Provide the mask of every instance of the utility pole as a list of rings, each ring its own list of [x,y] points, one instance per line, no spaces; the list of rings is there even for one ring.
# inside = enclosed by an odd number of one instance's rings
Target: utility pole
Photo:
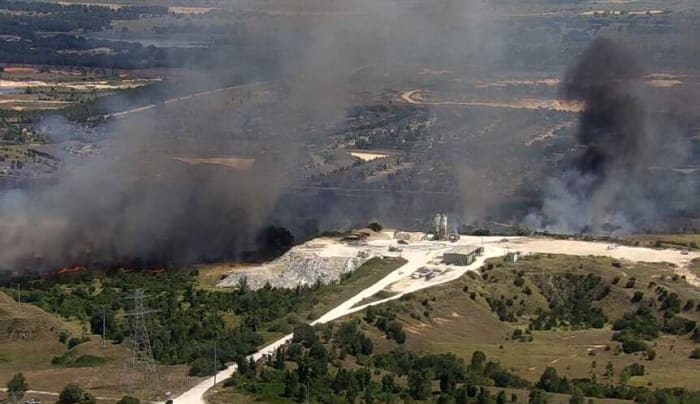
[[[214,386],[218,383],[216,382],[217,370],[217,344],[215,339],[214,341],[214,354],[213,352],[214,360],[213,366],[214,368],[214,375],[213,382]]]
[[[104,352],[105,347],[106,335],[106,325],[105,312],[105,308],[106,307],[102,306],[102,348]]]
[[[21,299],[21,286],[18,282],[17,287],[17,296],[18,312],[18,316],[20,317],[22,316]]]
[[[306,400],[307,404],[310,404],[310,380],[312,368],[310,367],[309,366],[308,374],[306,380],[307,389],[306,392]]]

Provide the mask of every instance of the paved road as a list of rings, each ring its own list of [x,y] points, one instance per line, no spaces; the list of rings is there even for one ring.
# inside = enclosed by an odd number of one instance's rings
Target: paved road
[[[379,281],[339,305],[311,323],[313,325],[329,322],[361,310],[371,305],[383,304],[387,301],[397,299],[406,294],[445,283],[458,278],[468,271],[473,271],[481,267],[486,259],[503,255],[504,249],[498,246],[485,244],[485,253],[469,266],[461,267],[429,281],[420,280],[412,283],[398,293],[385,299],[362,305],[357,305],[364,299],[370,297],[389,286],[403,279],[409,278],[412,273],[442,254],[446,250],[453,247],[453,244],[437,244],[429,242],[420,242],[412,245],[402,251],[402,257],[407,259],[407,263],[395,270]],[[206,391],[214,386],[214,381],[221,382],[232,375],[236,369],[236,365],[232,365],[221,371],[215,376],[206,379],[173,400],[175,404],[203,404]],[[256,360],[266,355],[273,355],[277,348],[290,341],[293,335],[290,334],[261,349],[251,356]],[[483,239],[485,243],[495,243],[503,237],[490,237],[488,238],[469,238],[461,240],[460,244],[476,243]],[[391,240],[380,240],[370,244],[383,247],[394,241]]]
[[[679,268],[694,258],[700,258],[700,253],[694,252],[682,256],[678,250],[660,250],[636,247],[612,247],[605,243],[520,237],[508,237],[507,243],[503,237],[478,237],[469,236],[461,238],[457,243],[428,242],[426,241],[414,242],[404,248],[400,255],[408,262],[382,279],[331,310],[310,324],[312,325],[325,323],[362,310],[368,306],[381,304],[419,290],[437,286],[459,278],[469,271],[477,271],[487,259],[505,255],[509,251],[556,253],[585,256],[590,255],[607,256],[635,261],[662,262],[675,262]],[[440,275],[430,280],[420,279],[413,280],[410,275],[418,269],[426,265],[434,266],[431,262],[456,245],[483,245],[484,253],[468,266],[451,266]],[[214,377],[210,377],[178,397],[174,400],[176,404],[203,404],[205,392],[214,385]],[[263,348],[251,356],[256,360],[266,355],[273,355],[277,348],[292,340],[292,333]],[[394,294],[384,299],[361,305],[358,304],[364,299],[372,296],[389,287]],[[378,240],[368,243],[373,247],[380,248],[384,251],[390,245],[394,244],[396,240]],[[220,382],[232,375],[237,368],[233,365],[217,374],[216,381]]]
[[[235,89],[250,87],[254,87],[269,83],[269,81],[263,81],[261,82],[254,82],[246,84],[224,87],[200,92],[164,100],[161,104],[166,105],[184,101],[205,96],[209,96],[215,94]],[[142,112],[158,107],[158,104],[150,104],[148,105],[119,112],[107,114],[103,116],[104,119],[115,118],[123,118],[131,114]]]

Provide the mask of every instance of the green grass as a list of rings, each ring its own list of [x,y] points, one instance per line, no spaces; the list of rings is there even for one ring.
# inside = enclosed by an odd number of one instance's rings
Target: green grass
[[[303,308],[298,314],[308,320],[314,320],[341,303],[347,300],[362,290],[374,284],[407,262],[403,259],[390,257],[380,258],[375,258],[371,259],[354,271],[345,276],[339,283],[328,285],[321,287],[315,297],[316,300],[312,306]]]
[[[270,383],[265,385],[266,389],[255,394],[248,392],[237,386],[231,387],[218,387],[209,392],[206,397],[206,401],[210,404],[227,404],[232,403],[241,404],[258,403],[283,404],[288,404],[295,403],[295,401],[281,396],[284,390],[284,383]]]
[[[95,367],[103,365],[107,362],[106,358],[87,354],[79,355],[74,351],[70,350],[59,356],[54,357],[51,362],[53,365],[58,366],[72,368]]]
[[[693,389],[700,378],[700,369],[695,361],[687,357],[695,344],[686,336],[664,335],[652,342],[657,353],[656,359],[650,362],[638,355],[617,354],[613,348],[620,344],[612,340],[613,333],[610,323],[639,305],[630,301],[635,291],[643,291],[645,299],[655,297],[654,288],[648,287],[650,281],[680,295],[682,302],[695,297],[696,290],[680,278],[673,279],[670,266],[666,264],[619,262],[605,257],[579,257],[559,255],[543,255],[506,264],[499,259],[491,260],[492,269],[485,271],[487,279],[477,276],[465,276],[447,284],[421,291],[390,303],[398,306],[398,316],[407,334],[406,349],[423,353],[454,353],[468,361],[475,350],[482,350],[488,358],[500,361],[504,367],[533,382],[537,380],[547,366],[556,367],[560,375],[572,378],[592,377],[594,373],[599,381],[605,381],[604,368],[607,361],[612,362],[616,370],[615,377],[608,382],[615,383],[622,368],[633,363],[641,363],[646,367],[648,375],[631,379],[630,383],[641,385],[651,382],[654,387],[685,387]],[[557,293],[563,293],[556,278],[567,273],[586,275],[590,273],[601,277],[604,283],[611,286],[608,296],[593,304],[602,308],[610,322],[602,329],[571,329],[565,326],[550,330],[532,331],[533,342],[522,342],[512,339],[513,330],[518,328],[524,331],[538,308],[547,309],[547,301],[538,286],[551,284]],[[518,316],[515,323],[500,321],[485,299],[502,299],[513,299],[515,308],[523,307],[525,313]],[[694,309],[680,314],[692,320],[700,320],[700,313]],[[387,342],[382,334],[367,332],[377,345]],[[521,270],[526,281],[521,286],[515,286],[515,280]],[[626,288],[626,282],[632,277],[637,278],[633,288]],[[523,291],[527,286],[533,291],[529,296]],[[621,277],[616,285],[611,284],[616,277]]]

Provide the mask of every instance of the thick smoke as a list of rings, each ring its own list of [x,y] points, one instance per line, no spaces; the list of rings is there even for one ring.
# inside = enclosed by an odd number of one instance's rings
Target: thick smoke
[[[182,86],[194,88],[217,88],[227,84],[223,77],[254,71],[265,79],[278,79],[287,92],[285,101],[273,104],[263,119],[247,112],[245,104],[206,122],[188,110],[181,111],[184,130],[164,131],[160,122],[168,119],[168,106],[129,116],[109,127],[107,140],[98,142],[104,156],[81,162],[66,161],[53,183],[36,189],[3,192],[0,196],[0,268],[54,267],[73,264],[158,265],[240,257],[241,252],[251,247],[256,232],[264,225],[294,214],[279,198],[295,180],[294,161],[302,155],[310,133],[294,129],[318,124],[313,133],[320,133],[319,127],[330,131],[343,121],[347,109],[355,105],[354,94],[360,85],[381,93],[384,79],[391,79],[390,66],[408,62],[440,64],[446,62],[470,60],[484,49],[494,49],[498,39],[479,37],[475,26],[464,26],[481,20],[484,0],[441,0],[418,10],[392,1],[354,0],[342,3],[294,1],[279,1],[280,10],[258,16],[248,30],[243,61],[233,50],[212,49],[219,67],[199,73]],[[173,156],[216,157],[220,154],[256,158],[255,166],[245,171],[209,165],[187,165]],[[359,73],[367,66],[388,66],[382,78],[376,82],[358,81]],[[78,128],[54,122],[56,140],[73,139]],[[266,130],[252,134],[240,130],[241,121],[254,121]],[[333,223],[348,212],[331,212],[321,222]],[[216,100],[202,99],[196,102],[217,111]],[[454,35],[456,25],[471,35]],[[267,152],[273,148],[284,153]],[[320,210],[309,207],[314,215]],[[197,137],[191,136],[195,125]]]
[[[562,175],[550,179],[545,187],[545,195],[541,213],[528,217],[529,224],[549,231],[563,233],[628,233],[632,231],[659,227],[663,220],[675,209],[681,209],[688,200],[687,190],[692,188],[692,184],[671,184],[660,175],[661,170],[683,161],[684,156],[680,138],[671,132],[661,135],[652,122],[648,101],[650,95],[643,92],[643,70],[637,58],[608,39],[602,38],[594,41],[575,64],[567,71],[562,84],[563,93],[568,99],[582,101],[586,108],[581,114],[576,139],[577,149]]]
[[[259,228],[267,208],[273,203],[284,180],[276,171],[259,163],[246,173],[213,166],[190,166],[171,158],[167,151],[153,148],[160,146],[150,134],[149,121],[158,117],[148,114],[117,129],[110,144],[104,146],[105,158],[94,159],[85,164],[71,164],[63,170],[57,183],[29,192],[20,190],[3,193],[0,203],[2,214],[0,225],[0,261],[4,266],[17,265],[50,266],[98,263],[133,265],[157,265],[236,257],[244,248],[249,247],[252,229]]]

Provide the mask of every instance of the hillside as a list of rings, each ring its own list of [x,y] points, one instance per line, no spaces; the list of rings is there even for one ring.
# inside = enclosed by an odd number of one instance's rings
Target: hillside
[[[5,293],[0,292],[0,383],[4,384],[18,371],[23,372],[32,390],[57,394],[66,384],[77,382],[101,399],[112,401],[120,398],[124,393],[120,391],[119,380],[123,367],[123,359],[126,353],[125,348],[110,341],[103,348],[100,337],[87,334],[81,324],[76,321],[66,321],[39,308],[32,304],[22,303],[22,317],[17,316],[17,302]],[[166,383],[161,387],[173,390],[186,387],[187,366],[160,366],[159,370],[160,378]],[[50,394],[31,394],[30,397],[51,402],[56,398]],[[190,383],[196,381],[196,378],[189,378]]]
[[[669,263],[638,263],[605,257],[532,254],[510,263],[499,257],[490,259],[478,270],[449,283],[413,293],[325,325],[295,327],[293,339],[266,361],[254,362],[238,361],[239,372],[208,395],[209,402],[300,402],[306,400],[325,402],[330,397],[339,397],[340,402],[374,401],[381,402],[501,402],[508,397],[511,401],[565,403],[573,393],[598,402],[638,401],[651,403],[672,400],[695,403],[700,364],[694,357],[700,338],[697,290],[676,273],[677,267]]]

